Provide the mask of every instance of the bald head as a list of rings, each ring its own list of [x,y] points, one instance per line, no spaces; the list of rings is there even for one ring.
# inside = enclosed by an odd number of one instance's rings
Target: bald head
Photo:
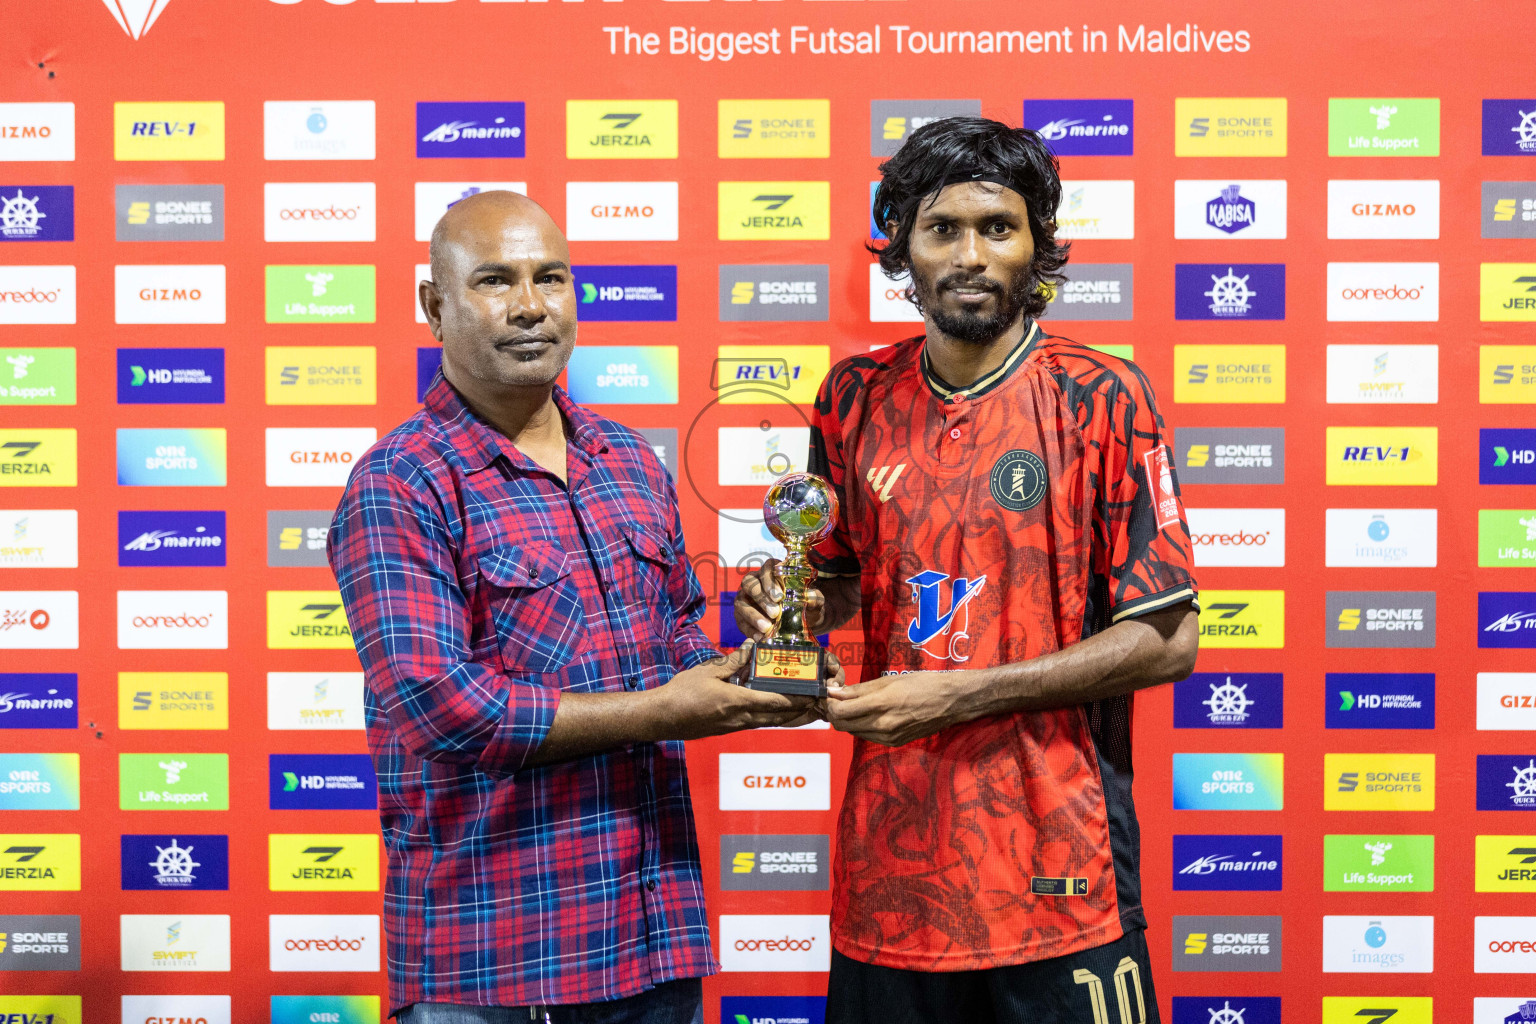
[[[435,225],[430,241],[429,256],[433,280],[441,286],[447,285],[455,273],[462,274],[469,268],[459,266],[460,258],[510,234],[521,235],[530,240],[537,238],[551,252],[558,251],[564,263],[569,264],[569,251],[563,234],[544,208],[526,196],[505,189],[475,193],[451,206]]]

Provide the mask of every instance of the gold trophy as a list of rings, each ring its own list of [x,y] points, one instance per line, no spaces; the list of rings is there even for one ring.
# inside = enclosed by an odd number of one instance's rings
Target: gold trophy
[[[764,501],[765,525],[787,549],[787,558],[774,568],[774,577],[783,592],[782,608],[768,639],[757,642],[753,663],[745,684],[753,689],[796,695],[826,696],[824,673],[826,652],[807,631],[805,623],[805,592],[819,575],[807,558],[809,549],[832,532],[838,513],[838,499],[829,481],[808,472],[783,475],[769,490]]]

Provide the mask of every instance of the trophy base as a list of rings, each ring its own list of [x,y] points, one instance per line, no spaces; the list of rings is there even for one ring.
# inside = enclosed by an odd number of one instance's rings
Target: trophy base
[[[793,695],[825,696],[825,652],[819,645],[770,640],[760,641],[756,646],[751,670],[744,685],[755,690]]]

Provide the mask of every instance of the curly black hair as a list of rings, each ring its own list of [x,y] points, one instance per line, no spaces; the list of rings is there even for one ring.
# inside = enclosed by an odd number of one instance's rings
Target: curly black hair
[[[882,177],[871,204],[875,222],[885,228],[894,220],[895,227],[885,244],[865,243],[888,277],[897,278],[909,271],[909,240],[921,203],[934,201],[945,185],[967,180],[1002,182],[1025,198],[1034,249],[1024,313],[1032,318],[1042,315],[1049,301],[1046,286],[1059,286],[1065,279],[1060,271],[1067,261],[1070,244],[1055,240],[1056,216],[1062,193],[1057,159],[1037,133],[978,116],[957,116],[936,120],[914,130],[895,155],[878,166]]]

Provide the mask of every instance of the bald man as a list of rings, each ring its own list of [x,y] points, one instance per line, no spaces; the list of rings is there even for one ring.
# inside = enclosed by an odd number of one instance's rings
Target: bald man
[[[435,228],[431,249],[432,279],[419,284],[419,300],[444,359],[420,412],[381,439],[355,467],[329,532],[328,551],[365,673],[367,737],[377,770],[388,871],[384,900],[392,1013],[408,1024],[504,1024],[549,1018],[554,1024],[686,1024],[703,1020],[700,978],[718,970],[711,952],[682,740],[748,728],[802,724],[813,714],[808,700],[752,691],[733,682],[749,652],[723,658],[698,626],[706,602],[685,551],[674,484],[649,444],[633,431],[575,404],[555,383],[575,345],[577,301],[566,240],[547,214],[526,197],[502,191],[478,194],[453,206]]]

